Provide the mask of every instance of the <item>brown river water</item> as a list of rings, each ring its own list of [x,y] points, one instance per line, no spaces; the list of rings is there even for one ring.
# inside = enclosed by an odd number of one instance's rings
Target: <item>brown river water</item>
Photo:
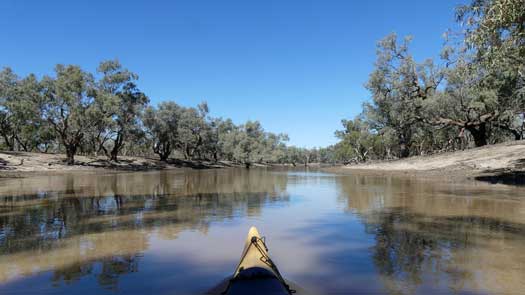
[[[497,185],[473,181],[448,182],[428,179],[340,175],[305,170],[224,169],[191,171],[181,170],[123,173],[95,172],[48,176],[36,176],[20,179],[0,179],[0,294],[202,294],[232,273],[238,262],[249,226],[255,225],[266,238],[272,258],[286,278],[312,293],[333,294],[523,294],[525,290],[525,187]]]

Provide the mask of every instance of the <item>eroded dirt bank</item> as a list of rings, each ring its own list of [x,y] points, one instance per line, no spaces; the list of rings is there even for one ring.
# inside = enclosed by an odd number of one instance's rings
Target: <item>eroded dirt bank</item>
[[[75,171],[85,171],[101,169],[112,170],[135,171],[186,168],[202,169],[227,167],[231,164],[224,162],[218,163],[214,163],[202,161],[186,161],[171,159],[167,162],[163,162],[153,158],[135,157],[119,157],[119,162],[108,161],[106,157],[80,156],[75,156],[75,165],[66,165],[65,160],[65,156],[61,154],[51,154],[20,152],[8,152],[2,151],[0,154],[0,177],[17,177],[35,174],[50,173],[65,173]]]
[[[466,178],[495,183],[516,184],[525,184],[525,140],[522,140],[477,148],[461,151],[430,155],[428,156],[420,156],[391,161],[377,162],[329,168],[326,170],[337,173],[357,173],[383,175],[401,175],[425,177],[433,177],[437,176],[455,179],[462,179]]]

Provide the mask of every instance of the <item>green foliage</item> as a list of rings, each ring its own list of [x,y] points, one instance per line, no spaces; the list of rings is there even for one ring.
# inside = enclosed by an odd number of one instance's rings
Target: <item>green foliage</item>
[[[0,132],[8,149],[13,150],[17,147],[25,151],[29,151],[39,147],[39,142],[44,142],[50,139],[49,131],[40,117],[40,108],[43,102],[42,88],[41,84],[33,74],[29,75],[25,78],[21,79],[13,73],[11,69],[7,68],[0,72]]]
[[[435,92],[442,78],[432,61],[428,60],[417,64],[409,52],[409,44],[412,38],[406,37],[402,43],[398,44],[396,34],[391,34],[379,42],[375,67],[366,86],[372,95],[372,102],[365,104],[365,112],[372,129],[378,131],[387,130],[398,138],[398,157],[409,157],[413,136],[421,126],[422,122],[421,108],[424,100]]]
[[[418,64],[409,52],[410,37],[399,43],[394,33],[379,42],[375,67],[366,86],[371,94],[371,101],[365,104],[363,114],[354,120],[343,120],[344,130],[337,132],[340,142],[334,147],[338,158],[343,161],[364,161],[370,159],[386,159],[431,153],[446,150],[463,149],[471,145],[479,146],[511,139],[523,139],[525,111],[525,25],[525,2],[521,0],[473,0],[470,4],[459,7],[457,11],[458,21],[462,22],[464,33],[456,46],[447,45],[442,52],[442,66],[436,66],[430,59]]]
[[[197,109],[193,108],[185,108],[181,109],[180,118],[180,122],[178,126],[179,141],[179,145],[186,159],[193,159],[196,154],[198,158],[202,158],[206,152],[205,143],[213,144],[213,140],[209,137],[212,136],[211,127],[207,119],[208,112],[209,112],[207,104],[204,102],[199,105]]]
[[[342,124],[345,128],[344,130],[336,131],[336,136],[341,140],[337,147],[338,157],[344,161],[364,162],[371,159],[380,157],[383,148],[382,145],[381,136],[370,129],[370,126],[363,119],[358,117],[353,120],[342,120]]]
[[[47,76],[42,80],[43,90],[45,98],[42,115],[43,119],[50,124],[60,142],[65,148],[67,156],[67,164],[74,164],[74,157],[85,136],[87,130],[96,124],[98,118],[95,106],[95,96],[94,79],[92,75],[84,71],[77,66],[70,65],[66,66],[62,65],[57,65],[55,69],[56,77],[54,78]]]
[[[149,101],[146,95],[137,88],[135,82],[139,77],[125,68],[116,60],[111,61],[105,61],[100,64],[97,71],[104,76],[98,81],[96,90],[98,111],[100,116],[97,124],[93,133],[96,136],[95,140],[99,146],[111,160],[117,161],[117,157],[125,145],[126,139],[132,136],[136,136],[141,133],[139,119],[145,107]],[[109,139],[112,146],[110,153],[106,148],[106,143]]]
[[[474,52],[473,63],[483,70],[483,76],[480,83],[496,92],[498,105],[497,109],[498,113],[493,120],[495,126],[512,135],[517,139],[523,139],[523,121],[519,122],[525,112],[525,8],[525,0],[474,0],[468,5],[460,6],[457,10],[457,19],[464,24],[465,32],[464,37],[466,45]]]
[[[148,155],[152,152],[165,162],[173,154],[181,155],[188,160],[226,160],[250,166],[254,163],[284,163],[288,153],[286,143],[288,136],[264,131],[262,125],[258,121],[235,125],[230,119],[210,118],[208,105],[204,102],[195,107],[182,107],[173,102],[161,102],[157,107],[148,105],[148,97],[136,87],[137,75],[124,68],[117,60],[101,62],[97,70],[97,79],[91,74],[74,65],[56,65],[55,76],[45,76],[40,82],[33,74],[21,79],[8,67],[0,72],[0,133],[3,144],[2,148],[29,151],[36,149],[45,152],[49,150],[67,153],[67,164],[73,164],[75,155],[79,153],[96,155],[102,151],[110,160],[117,161],[117,156],[123,154]]]
[[[458,7],[456,15],[458,20],[464,23],[465,31],[465,41],[471,48],[475,49],[480,62],[485,63],[487,68],[494,67],[498,68],[500,64],[506,64],[505,68],[509,70],[521,70],[520,76],[524,75],[523,69],[525,58],[525,28],[524,24],[525,16],[525,1],[521,0],[474,0],[468,5],[463,5]]]
[[[144,125],[153,145],[153,151],[160,156],[161,161],[166,161],[173,150],[177,146],[179,139],[178,128],[182,111],[180,106],[173,102],[161,102],[158,108],[148,107],[145,112],[143,118]]]

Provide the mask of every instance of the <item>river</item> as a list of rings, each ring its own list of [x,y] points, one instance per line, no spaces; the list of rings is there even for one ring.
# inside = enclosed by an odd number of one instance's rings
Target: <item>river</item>
[[[0,180],[0,294],[202,294],[232,273],[238,262],[249,227],[254,224],[265,237],[273,259],[285,277],[313,293],[332,294],[516,294],[525,291],[525,187],[496,185],[473,181],[442,181],[428,179],[331,174],[313,170],[219,169],[215,170],[178,170],[116,173],[99,171]]]

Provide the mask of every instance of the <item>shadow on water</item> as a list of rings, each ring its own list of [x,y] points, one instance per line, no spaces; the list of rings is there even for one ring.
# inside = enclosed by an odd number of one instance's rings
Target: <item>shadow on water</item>
[[[493,184],[499,183],[504,184],[510,185],[525,186],[525,158],[517,160],[513,162],[513,170],[510,171],[506,169],[487,170],[482,173],[487,175],[476,176],[475,180],[486,182]]]
[[[0,282],[8,282],[15,268],[20,276],[34,274],[35,269],[52,270],[53,285],[59,286],[61,282],[68,283],[77,281],[86,276],[95,276],[99,285],[108,289],[117,289],[119,277],[124,274],[136,273],[139,269],[142,253],[149,248],[149,237],[153,232],[167,239],[176,239],[179,233],[188,229],[206,231],[210,223],[246,216],[258,216],[262,207],[272,203],[285,203],[290,200],[286,192],[286,177],[266,175],[266,171],[257,171],[241,177],[244,172],[232,170],[228,171],[213,171],[184,174],[156,172],[138,177],[134,174],[120,174],[72,176],[13,180],[0,198]]]
[[[11,169],[13,168],[8,166],[9,162],[2,158],[0,158],[0,170],[13,170]]]
[[[525,171],[503,171],[485,171],[485,173],[490,173],[490,175],[484,175],[475,177],[476,180],[486,182],[493,184],[498,184],[498,183],[510,185],[525,186]]]
[[[171,168],[189,168],[198,170],[207,169],[215,169],[223,167],[230,167],[232,166],[224,163],[213,164],[215,163],[199,161],[193,161],[177,159],[170,159],[165,162],[154,161],[146,162],[137,162],[136,160],[124,159],[119,159],[118,163],[105,159],[97,159],[92,161],[84,162],[77,161],[76,164],[79,165],[93,167],[103,167],[107,169],[111,169],[117,171],[147,171]]]

